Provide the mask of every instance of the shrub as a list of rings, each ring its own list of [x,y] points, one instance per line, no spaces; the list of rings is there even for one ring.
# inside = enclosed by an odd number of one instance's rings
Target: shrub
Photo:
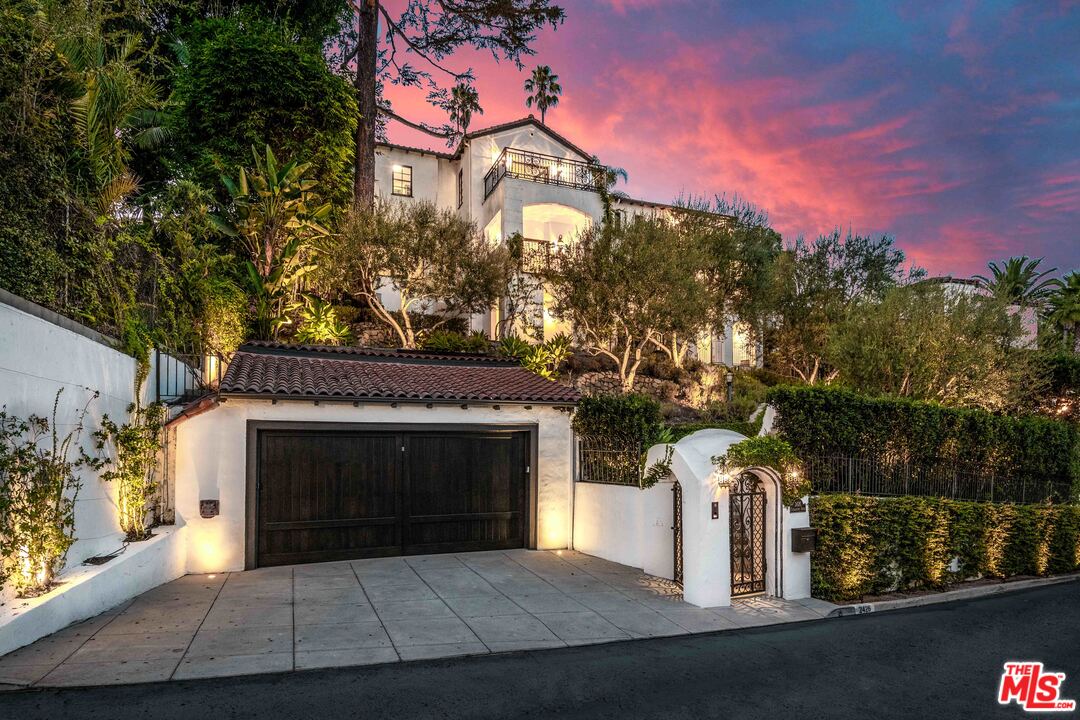
[[[36,595],[47,591],[57,573],[63,568],[68,550],[74,541],[74,503],[81,485],[77,471],[89,461],[82,455],[77,459],[71,459],[72,447],[77,447],[89,405],[99,395],[93,394],[81,410],[75,413],[69,432],[61,437],[56,421],[62,389],[55,397],[51,420],[33,415],[25,420],[0,412],[0,508],[6,510],[0,517],[0,581],[11,580],[20,596]]]
[[[823,455],[860,456],[883,460],[902,459],[915,464],[955,461],[978,466],[1014,483],[1074,482],[1080,481],[1080,431],[1069,424],[1040,417],[1013,417],[997,415],[982,410],[947,408],[936,404],[903,399],[863,396],[847,390],[830,388],[779,386],[768,391],[767,400],[778,409],[775,429],[802,458]]]
[[[818,529],[818,543],[811,562],[811,581],[813,596],[834,601],[847,601],[895,590],[941,588],[950,583],[977,577],[1007,577],[1080,571],[1080,507],[1073,505],[999,505],[923,497],[876,498],[852,495],[824,495],[811,498],[811,524]],[[950,567],[955,558],[955,570]]]
[[[646,449],[657,441],[664,433],[663,420],[659,403],[646,395],[631,393],[627,394],[603,394],[584,397],[580,402],[572,422],[573,429],[577,434],[589,437],[609,439],[613,441],[636,442]]]

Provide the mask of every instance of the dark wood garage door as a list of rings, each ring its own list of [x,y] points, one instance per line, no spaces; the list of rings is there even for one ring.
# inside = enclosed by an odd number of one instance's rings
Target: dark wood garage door
[[[526,537],[529,433],[517,431],[364,431],[261,430],[258,434],[256,564],[262,566],[392,555],[524,547]]]

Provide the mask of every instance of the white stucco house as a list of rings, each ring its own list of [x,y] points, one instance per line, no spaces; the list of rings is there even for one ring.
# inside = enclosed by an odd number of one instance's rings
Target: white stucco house
[[[493,244],[519,234],[524,240],[521,272],[529,274],[535,260],[558,252],[590,224],[600,220],[603,205],[594,180],[597,166],[593,155],[530,115],[515,121],[469,132],[452,152],[381,143],[377,146],[375,193],[381,199],[397,202],[429,201],[472,221]],[[723,334],[701,338],[694,350],[697,357],[706,362],[735,366],[760,366],[761,352],[741,323],[728,323]],[[538,335],[545,337],[571,329],[550,313],[551,299],[544,290],[536,290],[533,299]],[[664,213],[672,207],[661,203],[616,196],[613,209],[623,218],[642,213]],[[506,302],[470,318],[470,327],[495,337]],[[389,284],[381,290],[383,302],[391,311],[400,307],[396,291]]]

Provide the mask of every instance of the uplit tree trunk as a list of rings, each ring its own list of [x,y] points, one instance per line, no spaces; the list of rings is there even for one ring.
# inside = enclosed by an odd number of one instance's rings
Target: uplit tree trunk
[[[362,0],[358,9],[356,68],[354,77],[358,114],[355,148],[353,201],[355,208],[370,208],[374,201],[376,127],[377,129],[376,74],[378,36],[378,0]]]

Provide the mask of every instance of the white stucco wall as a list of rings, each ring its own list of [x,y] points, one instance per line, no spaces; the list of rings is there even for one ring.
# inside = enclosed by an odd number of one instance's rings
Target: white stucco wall
[[[7,413],[24,419],[33,414],[51,420],[56,392],[63,390],[57,410],[56,429],[62,438],[73,428],[79,411],[97,390],[101,396],[91,403],[80,442],[88,454],[96,454],[90,434],[99,428],[101,417],[106,414],[118,422],[127,420],[127,407],[133,401],[136,366],[135,359],[106,345],[107,340],[85,328],[82,333],[56,323],[63,322],[71,328],[81,327],[70,321],[61,320],[47,311],[40,311],[57,322],[32,314],[5,302],[0,302],[0,405]],[[115,488],[98,478],[94,471],[84,468],[80,474],[82,485],[75,502],[75,541],[68,553],[68,566],[76,565],[88,557],[114,551],[120,547],[122,537],[117,518]],[[78,449],[72,446],[69,459],[78,459]],[[29,310],[35,307],[15,299],[11,300]]]
[[[652,575],[672,579],[673,573],[672,486],[670,482],[661,482],[645,491],[637,487],[580,482],[575,485],[573,548],[582,552],[643,570]]]
[[[538,466],[533,470],[537,479],[537,546],[541,549],[567,548],[570,544],[573,505],[572,482],[572,437],[569,414],[550,407],[534,405],[529,411],[522,406],[503,404],[498,411],[490,407],[437,405],[430,409],[422,405],[401,404],[395,409],[384,403],[368,403],[355,407],[350,403],[282,401],[275,405],[268,400],[228,399],[218,407],[176,425],[176,514],[188,526],[188,572],[230,571],[244,569],[246,509],[247,420],[302,422],[518,425],[537,424]],[[199,500],[216,498],[220,503],[220,516],[208,519],[199,517]]]

